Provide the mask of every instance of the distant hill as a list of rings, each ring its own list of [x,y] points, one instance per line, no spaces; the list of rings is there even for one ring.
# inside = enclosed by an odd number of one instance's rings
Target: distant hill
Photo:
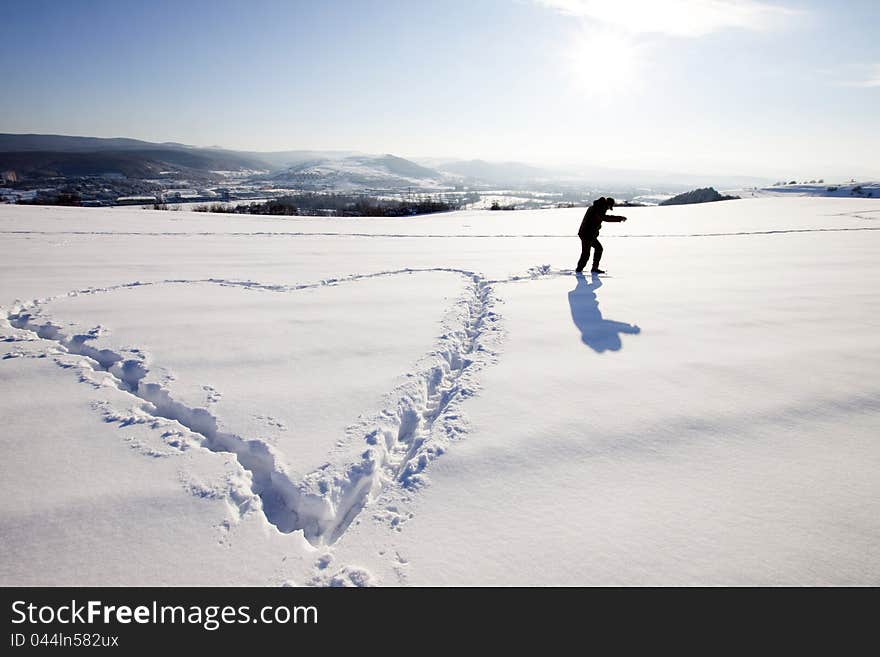
[[[0,171],[16,171],[17,178],[66,176],[70,177],[114,174],[132,178],[155,178],[163,171],[174,170],[182,173],[193,172],[204,174],[213,171],[248,170],[266,168],[264,163],[234,153],[181,149],[156,148],[139,150],[126,149],[77,152],[36,151],[0,152]]]
[[[174,143],[154,143],[133,139],[30,134],[0,134],[0,172],[14,172],[17,179],[56,177],[94,176],[112,174],[133,178],[155,178],[164,170],[187,175],[207,175],[215,171],[262,171],[275,180],[311,188],[351,189],[365,187],[382,188],[437,187],[447,177],[437,171],[391,154],[369,155],[352,151],[284,151],[263,153],[234,151],[215,148],[200,148]]]
[[[433,189],[455,185],[495,189],[582,189],[588,187],[598,191],[628,193],[644,187],[674,193],[711,182],[732,187],[765,186],[769,180],[746,177],[717,177],[572,165],[544,167],[513,161],[498,162],[441,158],[408,159],[389,154],[376,155],[353,151],[326,151],[302,150],[267,152],[237,151],[220,148],[203,148],[170,142],[158,143],[120,137],[110,138],[39,134],[0,134],[0,175],[12,171],[11,180],[39,179],[49,176],[81,176],[115,174],[131,178],[154,178],[162,171],[170,171],[185,177],[216,177],[215,171],[259,172],[262,178],[306,189]]]
[[[279,170],[298,166],[308,162],[329,161],[338,161],[348,157],[365,155],[356,151],[326,151],[304,150],[264,152],[247,151],[241,152],[241,154],[264,162],[270,170]]]
[[[789,184],[766,187],[757,191],[759,196],[810,196],[872,198],[880,199],[880,182],[874,181],[856,182],[851,180],[850,182],[829,184],[823,183],[815,183]]]
[[[193,148],[181,144],[169,143],[162,144],[127,138],[104,138],[58,135],[30,134],[0,134],[0,152],[17,152],[42,151],[59,153],[64,152],[94,152],[99,151],[165,149],[171,148],[178,149],[188,149]]]
[[[391,174],[412,178],[432,178],[437,179],[443,177],[438,171],[422,166],[412,161],[399,157],[388,154],[378,157],[373,157],[363,158],[362,161],[383,169]]]
[[[418,158],[417,162],[453,176],[461,177],[465,181],[502,186],[517,185],[527,187],[533,185],[592,186],[613,188],[646,186],[672,191],[686,190],[690,187],[704,186],[711,183],[734,187],[763,186],[771,182],[765,178],[749,176],[725,176],[592,166],[573,164],[543,167],[515,161],[499,162],[480,160],[455,160],[436,158]]]
[[[265,161],[247,154],[217,149],[204,149],[173,143],[160,144],[125,138],[98,138],[56,135],[16,134],[0,134],[0,171],[13,171],[18,179],[63,176],[69,177],[113,174],[133,178],[153,178],[163,171],[171,170],[185,174],[207,174],[213,171],[264,170],[270,168]]]
[[[406,159],[387,154],[382,156],[360,155],[337,158],[322,158],[297,164],[273,175],[274,180],[307,188],[330,188],[343,190],[361,188],[401,189],[406,188],[435,188],[444,184],[446,176],[439,172]]]
[[[498,185],[525,184],[559,177],[559,173],[522,163],[516,162],[490,162],[482,160],[438,160],[433,163],[434,168],[445,173],[464,178],[465,180]]]
[[[714,202],[718,201],[739,199],[739,196],[723,195],[711,187],[706,188],[698,189],[683,193],[663,201],[658,205],[675,205]]]

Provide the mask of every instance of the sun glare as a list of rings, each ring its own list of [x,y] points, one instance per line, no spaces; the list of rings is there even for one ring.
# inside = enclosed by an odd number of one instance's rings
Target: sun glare
[[[579,34],[570,48],[569,54],[571,73],[574,82],[579,91],[604,96],[608,94],[620,94],[630,90],[638,83],[638,59],[637,46],[626,36],[613,32],[588,30]]]

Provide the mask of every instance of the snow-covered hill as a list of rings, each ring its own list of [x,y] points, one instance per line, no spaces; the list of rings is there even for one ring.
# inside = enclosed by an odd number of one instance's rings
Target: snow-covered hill
[[[816,196],[842,198],[880,198],[880,182],[869,181],[865,182],[856,182],[852,181],[844,183],[818,183],[790,184],[767,187],[755,190],[759,196]]]
[[[684,206],[627,208],[628,222],[603,227],[605,277],[574,276],[581,208],[520,212],[462,212],[402,219],[282,218],[139,210],[0,206],[0,450],[0,584],[231,584],[277,585],[570,584],[880,584],[880,419],[880,304],[876,292],[880,204],[864,199],[791,197]]]
[[[449,182],[449,176],[402,158],[387,154],[382,156],[362,155],[353,155],[337,158],[326,158],[298,163],[273,176],[274,180],[307,188],[330,188],[336,190],[345,190],[371,188],[376,189],[436,189]]]

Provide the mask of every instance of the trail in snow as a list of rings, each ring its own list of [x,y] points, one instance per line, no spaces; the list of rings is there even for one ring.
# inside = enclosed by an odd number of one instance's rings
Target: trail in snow
[[[214,279],[169,279],[152,282],[135,282],[100,288],[87,288],[17,306],[5,316],[10,326],[56,343],[69,353],[83,356],[89,370],[106,373],[117,388],[143,401],[142,410],[155,417],[177,421],[197,436],[201,446],[212,451],[234,454],[240,465],[250,474],[252,491],[261,499],[264,516],[281,532],[301,531],[314,544],[335,542],[369,501],[391,482],[409,489],[423,483],[422,472],[431,460],[444,452],[448,443],[464,432],[456,406],[476,391],[475,373],[492,359],[500,334],[491,283],[476,273],[455,269],[430,269],[426,268],[359,274],[300,285],[270,285],[249,281]],[[156,383],[145,382],[149,369],[141,359],[128,357],[109,349],[99,349],[89,345],[101,332],[66,335],[60,327],[33,314],[37,308],[56,299],[149,285],[207,283],[273,292],[287,292],[387,276],[426,271],[455,273],[468,280],[464,295],[457,301],[454,315],[434,349],[421,363],[421,367],[387,397],[389,404],[361,428],[366,447],[357,460],[341,467],[325,466],[305,476],[299,483],[289,476],[280,453],[263,441],[250,439],[220,430],[218,420],[208,409],[189,406],[174,399],[169,390]]]
[[[62,236],[134,236],[157,237],[337,237],[372,238],[405,238],[409,239],[426,238],[467,238],[568,238],[574,235],[562,234],[441,234],[397,233],[301,232],[160,232],[90,231],[46,231],[0,230],[0,234],[13,235]],[[799,233],[830,232],[876,231],[880,228],[872,226],[853,227],[803,228],[779,229],[760,231],[711,232],[701,233],[678,233],[634,234],[604,235],[605,237],[622,238],[678,238],[701,237],[758,236]],[[874,218],[848,213],[846,216],[869,220]]]
[[[834,213],[822,215],[823,216],[846,216],[860,218],[868,218],[860,215],[871,213],[880,213],[880,209],[870,208],[872,209],[865,210],[849,211],[841,213]]]
[[[453,268],[403,268],[394,270],[364,274],[355,274],[334,278],[321,279],[315,282],[299,284],[265,284],[249,280],[214,278],[196,278],[192,279],[178,278],[161,279],[153,281],[135,281],[109,286],[83,288],[26,302],[19,300],[13,303],[13,312],[19,313],[64,298],[103,293],[130,288],[175,284],[196,284],[200,283],[242,288],[260,291],[287,292],[331,286],[343,283],[406,274],[434,272],[452,273],[467,277],[474,277],[474,273],[466,270]]]

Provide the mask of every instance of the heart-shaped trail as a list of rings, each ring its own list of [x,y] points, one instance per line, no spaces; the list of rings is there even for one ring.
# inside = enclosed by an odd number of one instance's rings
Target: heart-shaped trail
[[[252,492],[260,498],[266,519],[282,533],[301,531],[313,545],[335,543],[363,508],[390,484],[409,489],[421,485],[425,467],[465,430],[458,404],[477,390],[476,373],[494,359],[501,334],[492,283],[479,274],[461,269],[434,268],[430,269],[405,269],[351,276],[298,285],[269,285],[256,282],[219,279],[168,279],[152,282],[135,282],[100,288],[88,288],[19,305],[5,315],[9,325],[55,344],[68,353],[83,356],[83,366],[108,378],[118,389],[139,399],[142,411],[153,417],[176,421],[192,432],[201,446],[212,451],[233,454],[242,468],[250,474]],[[272,292],[288,292],[379,277],[429,271],[454,273],[466,279],[465,290],[446,320],[438,343],[401,385],[387,395],[385,408],[358,425],[366,448],[349,463],[326,464],[297,481],[290,476],[280,453],[268,443],[221,430],[218,420],[208,409],[190,406],[175,399],[163,385],[146,381],[149,370],[144,361],[88,344],[98,336],[94,332],[68,335],[58,325],[39,319],[38,308],[55,299],[148,285],[208,283]],[[543,267],[530,270],[526,276],[512,277],[509,281],[559,274]]]

